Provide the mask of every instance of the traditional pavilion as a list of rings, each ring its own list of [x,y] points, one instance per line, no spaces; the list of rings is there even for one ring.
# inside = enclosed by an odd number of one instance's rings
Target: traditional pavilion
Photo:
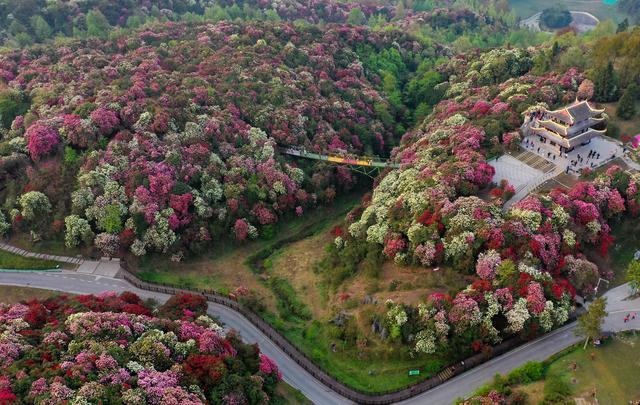
[[[570,152],[577,146],[588,144],[592,138],[604,134],[606,130],[602,130],[594,129],[598,124],[602,124],[605,118],[601,116],[605,109],[595,109],[586,101],[577,101],[572,104],[560,109],[551,111],[544,108],[532,111],[526,113],[524,126],[528,129],[528,135],[537,135],[542,143],[548,143],[552,146],[558,148],[559,152]]]

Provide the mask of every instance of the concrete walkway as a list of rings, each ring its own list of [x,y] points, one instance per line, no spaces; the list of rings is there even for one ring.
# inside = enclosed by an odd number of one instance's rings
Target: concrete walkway
[[[112,259],[107,258],[103,258],[99,260],[88,260],[82,257],[76,257],[53,255],[41,253],[31,252],[0,241],[0,249],[21,256],[45,260],[49,260],[73,265],[78,273],[91,274],[107,277],[116,277],[120,270],[120,260],[116,258]]]
[[[505,178],[515,189],[515,195],[504,204],[503,210],[507,210],[513,205],[523,199],[548,180],[560,174],[563,170],[536,154],[526,150],[523,150],[513,155],[507,154],[487,162],[495,169],[494,182],[498,183]]]
[[[531,193],[535,191],[539,187],[547,181],[557,176],[563,172],[563,170],[557,167],[555,170],[546,173],[542,176],[538,177],[531,182],[524,188],[517,191],[515,195],[504,204],[503,209],[505,211],[518,202],[522,200]]]
[[[76,257],[62,256],[39,253],[31,252],[8,244],[0,241],[0,249],[17,255],[45,260],[49,260],[76,265],[81,265],[84,261],[84,259],[80,257]]]
[[[516,192],[523,189],[536,179],[544,175],[542,171],[530,166],[511,155],[506,154],[487,162],[489,164],[496,170],[493,179],[495,183],[499,184],[501,180],[507,180],[511,186],[513,186]]]

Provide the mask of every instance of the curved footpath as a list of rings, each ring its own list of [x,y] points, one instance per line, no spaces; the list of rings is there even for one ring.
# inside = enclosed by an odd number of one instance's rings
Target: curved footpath
[[[401,404],[451,404],[456,398],[467,395],[489,380],[497,373],[506,373],[528,361],[544,359],[578,341],[573,332],[576,323],[572,323],[489,361],[444,383],[437,387],[403,402]],[[246,342],[258,343],[262,351],[277,362],[285,381],[302,392],[305,396],[315,403],[321,405],[347,404],[351,402],[326,387],[307,372],[279,348],[241,314],[227,307],[210,302],[208,312],[226,325],[238,331]],[[80,294],[94,294],[106,291],[131,291],[144,298],[153,298],[160,302],[167,300],[170,295],[138,289],[124,280],[67,271],[56,273],[14,272],[0,272],[0,285],[7,285],[40,288]],[[640,329],[640,318],[624,324],[623,319],[627,312],[640,312],[640,298],[625,300],[628,294],[628,287],[624,285],[614,288],[606,293],[609,302],[607,308],[610,314],[605,323],[605,330],[618,331],[629,329]]]

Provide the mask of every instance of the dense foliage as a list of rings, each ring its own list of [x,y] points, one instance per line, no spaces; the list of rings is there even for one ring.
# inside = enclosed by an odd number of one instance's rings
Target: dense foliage
[[[64,236],[66,246],[93,245],[107,256],[129,251],[138,256],[151,252],[200,252],[223,234],[242,240],[273,235],[275,224],[289,214],[301,215],[317,204],[330,203],[339,192],[352,188],[357,179],[347,168],[296,161],[281,157],[277,146],[297,146],[320,152],[388,155],[406,129],[425,118],[444,95],[446,74],[435,67],[453,53],[452,48],[433,42],[434,37],[448,43],[457,38],[474,38],[473,46],[483,46],[504,40],[509,29],[494,7],[488,16],[466,9],[418,11],[392,23],[380,22],[378,29],[350,25],[316,25],[258,21],[210,24],[176,23],[153,24],[132,32],[120,31],[103,40],[99,34],[61,44],[4,51],[0,56],[0,112],[4,126],[0,147],[0,176],[6,186],[1,190],[3,222],[11,222],[13,232],[31,232],[33,239]],[[345,22],[354,4],[328,3],[312,8],[322,15],[310,20]],[[63,3],[82,13],[97,7],[106,16],[114,2]],[[25,210],[35,203],[43,215],[25,216]],[[298,6],[283,9],[309,16],[313,14]],[[126,12],[134,9],[129,1],[118,5]],[[59,3],[37,4],[45,11]],[[455,40],[455,49],[472,46]],[[363,7],[366,18],[377,9]],[[189,2],[189,7],[206,7],[199,2]],[[180,2],[173,2],[173,8],[183,10]]]
[[[276,145],[300,145],[311,150],[384,154],[395,141],[395,112],[374,84],[387,63],[416,67],[416,60],[436,55],[437,49],[424,47],[399,31],[373,33],[361,28],[335,27],[323,33],[314,28],[297,29],[288,24],[217,24],[188,29],[182,25],[168,25],[120,40],[76,42],[60,49],[40,48],[5,53],[1,58],[5,79],[14,92],[29,95],[30,109],[24,116],[16,114],[10,130],[4,133],[2,174],[10,190],[37,190],[57,219],[65,222],[68,247],[105,234],[118,236],[121,245],[139,255],[148,250],[167,252],[182,237],[182,243],[194,250],[233,227],[239,240],[266,232],[285,212],[299,212],[319,201],[331,201],[338,190],[351,188],[355,180],[346,168],[318,167],[309,177],[292,162],[283,162]],[[15,210],[9,214],[15,223],[44,234],[48,230]],[[18,201],[16,195],[7,195],[5,207],[9,212]],[[365,72],[359,54],[378,69]],[[99,240],[107,247],[118,242],[103,235]],[[377,54],[394,43],[401,47]]]
[[[22,46],[51,39],[56,35],[82,37],[86,36],[107,37],[113,27],[123,27],[134,28],[149,22],[158,21],[170,21],[206,19],[212,21],[240,19],[252,19],[289,20],[302,19],[312,22],[347,22],[352,9],[357,8],[365,19],[375,14],[385,21],[394,15],[393,8],[373,5],[358,5],[354,3],[342,3],[328,0],[304,5],[293,0],[283,1],[230,1],[220,2],[209,0],[95,0],[86,1],[3,0],[0,4],[0,36],[9,43]]]
[[[62,296],[41,301],[36,300],[14,305],[0,304],[0,403],[71,404],[99,403],[120,404],[258,404],[273,403],[275,388],[280,378],[277,367],[273,361],[259,352],[257,347],[244,344],[232,333],[226,334],[212,319],[200,313],[206,311],[206,302],[201,303],[199,297],[184,295],[173,298],[158,311],[169,318],[154,317],[154,310],[132,293],[110,293],[72,297]]]
[[[48,41],[53,38],[76,37],[95,37],[104,38],[154,23],[171,21],[206,22],[253,20],[285,21],[323,25],[327,23],[378,26],[410,16],[417,16],[435,10],[446,16],[451,8],[471,8],[475,12],[486,14],[491,20],[491,26],[499,22],[514,26],[516,22],[515,14],[509,10],[507,0],[488,0],[478,1],[458,0],[454,3],[450,0],[418,0],[410,2],[393,0],[382,4],[365,1],[343,2],[332,0],[314,0],[306,3],[295,0],[227,0],[223,1],[207,0],[98,0],[78,1],[56,0],[0,0],[0,41],[10,47],[20,47]],[[467,35],[473,26],[459,26],[456,35]],[[439,29],[447,26],[443,24],[435,27]],[[496,31],[499,38],[501,33]]]
[[[572,22],[572,17],[569,11],[566,6],[559,6],[543,9],[540,19],[541,23],[545,26],[553,29],[562,28],[567,26]]]

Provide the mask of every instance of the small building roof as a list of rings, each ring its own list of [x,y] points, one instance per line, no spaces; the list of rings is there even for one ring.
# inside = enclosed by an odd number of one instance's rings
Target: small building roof
[[[577,101],[566,107],[556,110],[546,112],[551,116],[568,124],[573,124],[596,116],[604,112],[604,109],[595,109],[585,100],[581,101]]]

